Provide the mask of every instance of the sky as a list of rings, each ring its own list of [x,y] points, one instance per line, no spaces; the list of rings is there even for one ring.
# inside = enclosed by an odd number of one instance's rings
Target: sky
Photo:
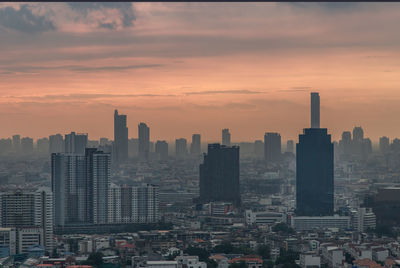
[[[280,132],[283,140],[294,139],[310,124],[309,105],[311,91],[318,91],[321,98],[321,127],[326,127],[336,141],[343,131],[363,126],[365,135],[373,140],[385,135],[391,138],[400,137],[400,37],[398,27],[400,23],[400,3],[105,3],[0,3],[0,139],[16,134],[38,138],[57,133],[80,132],[89,133],[89,139],[113,136],[113,114],[115,109],[128,116],[129,138],[137,138],[137,124],[144,121],[150,128],[151,140],[185,138],[189,139],[193,133],[201,133],[203,141],[220,140],[222,128],[230,128],[233,142],[263,139],[264,132]]]

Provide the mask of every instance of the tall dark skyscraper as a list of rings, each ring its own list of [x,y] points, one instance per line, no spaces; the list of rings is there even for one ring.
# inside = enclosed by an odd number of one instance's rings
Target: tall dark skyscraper
[[[201,153],[201,138],[200,134],[193,134],[192,137],[192,141],[190,149],[190,153],[193,155],[200,155]]]
[[[65,150],[63,150],[67,153],[83,154],[85,153],[85,149],[87,146],[88,139],[88,135],[86,134],[77,134],[74,132],[69,133],[71,134],[66,134],[65,137]]]
[[[208,144],[208,153],[204,157],[203,164],[200,165],[200,201],[202,202],[223,201],[232,202],[236,205],[239,206],[241,202],[240,192],[239,169],[239,147],[236,146],[230,147],[218,144]]]
[[[222,132],[222,145],[229,146],[231,145],[231,135],[229,131],[229,129],[223,129]]]
[[[128,134],[127,121],[127,117],[126,115],[118,114],[118,110],[115,110],[114,115],[114,152],[113,159],[118,163],[122,162],[128,159]]]
[[[144,123],[140,123],[138,126],[139,149],[139,158],[143,160],[148,160],[149,156],[150,146],[150,130],[148,126]]]
[[[265,160],[269,162],[279,162],[281,158],[281,137],[279,133],[265,133],[264,140],[264,152]]]
[[[316,127],[319,126],[319,120],[312,122],[312,128],[304,129],[303,134],[299,134],[299,142],[296,147],[296,203],[297,205],[296,214],[302,216],[312,216],[333,215],[334,211],[334,149],[331,140],[331,136],[327,134],[327,129]],[[317,113],[319,116],[319,111],[311,108],[311,113]],[[310,105],[313,107],[313,98]],[[311,118],[317,118],[312,115]],[[312,99],[314,93],[312,93]]]
[[[311,128],[320,128],[320,100],[319,93],[313,92],[311,94]]]

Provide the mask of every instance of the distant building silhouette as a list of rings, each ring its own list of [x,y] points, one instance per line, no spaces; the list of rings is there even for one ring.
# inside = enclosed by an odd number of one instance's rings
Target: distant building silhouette
[[[148,126],[144,123],[140,123],[138,126],[139,147],[139,158],[143,160],[148,160],[149,158],[150,144],[150,130]]]
[[[59,153],[64,152],[64,140],[62,135],[60,134],[55,134],[57,135],[53,135],[49,136],[49,152],[52,153]]]
[[[240,192],[239,169],[239,147],[236,146],[230,147],[218,144],[209,144],[207,154],[205,154],[203,162],[200,166],[200,202],[226,201],[231,202],[239,206],[241,202]]]
[[[176,147],[176,157],[179,158],[184,158],[187,154],[187,140],[183,138],[179,138],[181,139],[176,139],[175,145]]]
[[[113,158],[116,163],[120,163],[127,160],[128,158],[128,134],[127,121],[127,117],[126,115],[118,114],[118,110],[115,110],[114,115],[114,153]]]
[[[88,135],[86,134],[77,134],[74,132],[69,133],[71,134],[66,134],[65,137],[65,148],[64,152],[67,153],[84,154],[87,146],[88,139]]]
[[[256,140],[254,143],[254,153],[257,159],[258,158],[262,158],[260,159],[264,158],[264,142],[261,140]]]
[[[21,150],[21,140],[20,135],[13,135],[12,138],[12,143],[14,152],[19,153]]]
[[[139,153],[139,139],[135,138],[133,138],[128,140],[128,153],[129,157],[134,158],[138,157]]]
[[[379,142],[379,149],[382,154],[386,154],[387,153],[390,151],[390,141],[388,137],[384,136],[382,137],[380,137]]]
[[[41,138],[36,141],[37,148],[37,152],[40,154],[44,154],[48,155],[49,153],[49,139],[47,138]]]
[[[190,149],[190,153],[193,155],[200,155],[201,153],[201,135],[199,134],[193,134],[192,137],[192,141]]]
[[[281,157],[281,137],[279,133],[265,133],[264,138],[264,152],[265,160],[268,162],[272,162],[276,163],[280,161]]]
[[[287,140],[286,151],[286,152],[291,153],[293,154],[294,152],[294,141],[292,140]]]
[[[21,139],[21,150],[23,154],[32,154],[33,152],[33,139],[28,137],[25,137]]]
[[[223,129],[222,132],[222,145],[229,146],[231,145],[231,135],[229,131],[229,129]]]
[[[163,160],[164,161],[168,159],[168,143],[164,140],[162,141],[158,140],[155,145],[155,152],[159,160]]]
[[[331,136],[327,134],[327,129],[323,128],[317,128],[319,122],[312,120],[312,127],[304,130],[303,134],[299,134],[299,142],[296,147],[296,214],[300,216],[320,216],[333,215],[334,211],[334,149],[331,140]],[[313,108],[313,99],[316,95],[312,93],[311,98],[311,105]],[[315,107],[310,112],[319,114]]]

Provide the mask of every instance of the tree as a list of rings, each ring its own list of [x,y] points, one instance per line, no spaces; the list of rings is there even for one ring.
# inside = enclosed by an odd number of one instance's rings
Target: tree
[[[229,267],[230,268],[248,268],[248,264],[247,266],[246,262],[242,261],[239,262],[230,264]]]
[[[270,259],[270,249],[268,245],[260,245],[257,250],[257,254],[261,256],[264,259]]]
[[[199,261],[206,262],[207,262],[208,259],[210,255],[210,253],[206,250],[202,248],[194,247],[189,247],[183,252],[185,253],[192,256],[197,256],[199,257]]]
[[[280,232],[290,234],[292,234],[296,232],[290,227],[286,224],[284,223],[279,223],[272,227],[272,229],[274,232]]]
[[[103,263],[103,254],[100,252],[93,252],[95,253],[91,253],[88,258],[86,263],[92,265],[97,266],[95,267],[100,267]]]

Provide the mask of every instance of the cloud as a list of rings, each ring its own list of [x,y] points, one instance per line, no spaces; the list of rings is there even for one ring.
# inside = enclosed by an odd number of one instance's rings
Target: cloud
[[[161,64],[139,64],[137,65],[132,65],[110,66],[92,66],[94,67],[88,66],[71,65],[57,66],[18,66],[2,68],[0,66],[0,75],[3,74],[8,75],[6,74],[25,73],[34,73],[38,71],[45,70],[66,70],[78,72],[88,72],[111,71],[119,71],[135,69],[154,68],[165,66]]]
[[[223,94],[259,94],[264,93],[259,91],[245,90],[217,90],[215,91],[206,91],[188,92],[184,93],[187,95],[206,95]]]
[[[77,99],[81,100],[85,99],[86,100],[94,99],[111,98],[125,98],[148,97],[167,97],[176,96],[169,94],[165,95],[157,94],[103,94],[99,93],[99,94],[84,93],[82,94],[54,94],[38,96],[8,96],[5,98],[18,99],[22,100],[26,99],[39,101],[42,100],[73,100]]]
[[[71,9],[86,16],[92,16],[96,20],[98,24],[98,28],[112,29],[116,29],[120,26],[123,28],[133,26],[133,21],[135,21],[136,17],[133,11],[132,3],[124,2],[69,2],[68,5]],[[116,15],[108,11],[113,10],[117,11]],[[100,15],[97,11],[101,11]]]
[[[31,8],[26,4],[24,4],[19,7],[19,9],[11,6],[7,6],[0,9],[0,25],[6,28],[26,33],[36,33],[49,31],[57,29],[56,28],[53,22],[44,16],[34,14]]]

